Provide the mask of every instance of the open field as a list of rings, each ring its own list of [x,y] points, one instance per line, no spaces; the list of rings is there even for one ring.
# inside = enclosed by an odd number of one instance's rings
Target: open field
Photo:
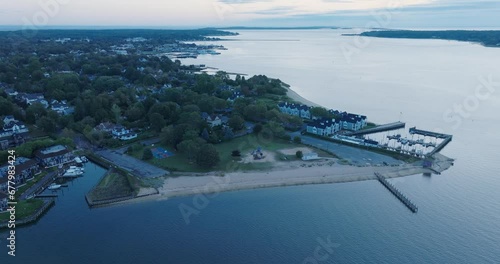
[[[36,199],[31,199],[27,200],[19,201],[17,205],[16,206],[16,220],[20,220],[29,216],[33,214],[42,207],[44,203],[42,200]],[[0,213],[0,222],[8,220],[10,215],[8,212],[2,212],[4,213]]]
[[[293,143],[280,139],[267,140],[256,135],[252,134],[246,136],[240,137],[224,143],[214,145],[219,154],[220,162],[217,166],[211,169],[203,169],[197,166],[196,162],[189,162],[186,156],[180,153],[174,151],[169,147],[158,145],[171,152],[175,153],[174,156],[162,159],[153,159],[146,162],[168,170],[182,172],[198,172],[219,171],[226,172],[241,171],[264,170],[272,168],[280,165],[279,163],[287,162],[291,160],[295,160],[295,152],[289,155],[282,153],[282,150],[288,150],[302,147],[302,145]],[[266,158],[259,160],[254,160],[250,153],[260,147],[265,154]],[[141,149],[127,154],[141,160],[143,150]],[[334,157],[327,153],[321,151],[314,151],[324,157]],[[241,157],[233,157],[232,152],[238,149],[241,153]]]

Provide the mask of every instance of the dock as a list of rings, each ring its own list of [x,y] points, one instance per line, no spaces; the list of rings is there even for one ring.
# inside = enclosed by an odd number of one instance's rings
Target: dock
[[[409,129],[409,133],[413,135],[415,134],[420,135],[437,138],[438,139],[445,139],[438,145],[437,145],[433,151],[427,154],[427,156],[432,156],[440,151],[445,147],[452,141],[453,137],[452,135],[445,134],[422,130],[418,129],[415,127]]]
[[[379,173],[375,173],[376,176],[380,183],[383,185],[392,193],[409,209],[414,213],[418,213],[418,207],[414,204],[403,194],[396,187],[386,180],[386,178]]]
[[[399,122],[400,121],[392,123],[377,126],[372,128],[346,133],[345,135],[350,136],[364,135],[371,134],[388,131],[395,130],[403,128],[405,128],[406,124],[407,123]]]
[[[56,198],[59,196],[55,194],[39,194],[41,195],[36,195],[35,198]]]

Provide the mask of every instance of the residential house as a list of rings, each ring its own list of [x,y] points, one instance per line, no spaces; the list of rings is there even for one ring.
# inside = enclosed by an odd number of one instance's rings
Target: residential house
[[[64,100],[60,102],[56,100],[53,100],[51,103],[51,109],[61,115],[68,115],[74,112],[74,108],[68,105],[66,101],[64,101]]]
[[[0,192],[0,212],[7,210],[8,206],[8,195],[6,193]]]
[[[233,92],[229,98],[227,99],[228,101],[233,102],[237,99],[240,98],[244,98],[244,95],[239,91],[233,91]]]
[[[17,96],[19,93],[15,90],[11,88],[6,88],[8,89],[4,89],[5,93],[10,96],[13,97]]]
[[[14,164],[15,168],[15,181],[16,186],[19,186],[34,178],[34,176],[40,173],[39,165],[36,160],[30,159],[23,157],[17,157]],[[6,164],[0,168],[0,177],[7,178],[10,164]]]
[[[202,114],[202,118],[212,127],[218,126],[223,124],[223,122],[221,116],[213,114],[211,115],[207,114],[209,113],[203,112]]]
[[[27,104],[27,105],[31,105],[36,103],[40,103],[41,104],[46,108],[50,107],[49,106],[48,102],[45,99],[44,95],[40,93],[30,94],[23,93],[17,95],[18,100]]]
[[[130,140],[138,137],[137,133],[124,127],[120,125],[118,125],[114,127],[111,132],[114,138],[121,140]]]
[[[113,129],[117,126],[115,124],[108,122],[105,122],[101,123],[95,127],[95,130],[110,133],[112,133]]]
[[[16,146],[25,142],[25,138],[28,137],[29,130],[26,125],[22,122],[17,120],[12,116],[8,115],[3,120],[3,126],[0,130],[0,147],[2,150],[6,149],[10,146]]]
[[[35,152],[35,156],[38,161],[42,166],[47,168],[56,166],[71,162],[74,158],[71,152],[65,147],[61,145],[57,145],[55,146],[49,147]]]

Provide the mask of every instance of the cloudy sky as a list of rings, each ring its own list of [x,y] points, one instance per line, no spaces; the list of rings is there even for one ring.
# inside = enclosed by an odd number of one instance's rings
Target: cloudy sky
[[[372,27],[403,28],[485,28],[489,27],[500,28],[500,1],[496,0],[331,0],[142,0],[138,1],[108,0],[0,0],[0,25],[73,26],[97,26],[176,27],[235,26],[313,26]]]

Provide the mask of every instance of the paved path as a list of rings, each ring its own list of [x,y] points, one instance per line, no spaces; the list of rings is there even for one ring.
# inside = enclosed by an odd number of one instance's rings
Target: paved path
[[[341,158],[347,160],[351,163],[355,165],[385,165],[384,162],[388,165],[399,165],[404,164],[404,162],[388,156],[366,150],[336,143],[325,140],[323,140],[313,137],[299,134],[301,132],[295,132],[290,134],[293,139],[296,135],[297,136],[301,137],[303,143],[335,154]]]
[[[56,173],[58,172],[51,172],[46,175],[40,180],[35,184],[32,186],[22,194],[21,193],[20,200],[24,200],[31,195],[43,190],[56,176]]]
[[[150,164],[127,155],[115,150],[109,150],[105,149],[94,152],[98,155],[102,157],[111,162],[117,166],[126,170],[139,177],[146,178],[154,178],[164,176],[170,174],[170,172],[166,170],[157,167]]]

